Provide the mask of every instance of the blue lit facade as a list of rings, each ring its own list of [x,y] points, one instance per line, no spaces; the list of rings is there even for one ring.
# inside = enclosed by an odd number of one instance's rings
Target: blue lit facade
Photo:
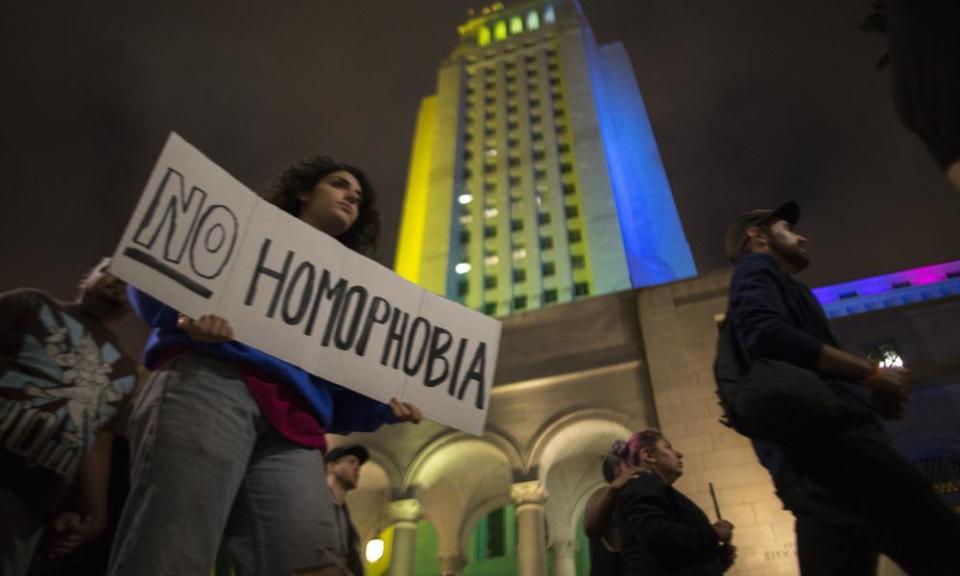
[[[960,260],[917,268],[899,272],[862,279],[814,289],[814,294],[824,308],[829,318],[837,318],[960,295]]]
[[[421,286],[490,315],[503,316],[598,295],[661,284],[695,276],[696,270],[628,55],[621,43],[598,44],[576,0],[532,0],[488,6],[460,27],[460,43],[440,65],[436,93],[424,99],[419,113],[396,258],[397,273]]]

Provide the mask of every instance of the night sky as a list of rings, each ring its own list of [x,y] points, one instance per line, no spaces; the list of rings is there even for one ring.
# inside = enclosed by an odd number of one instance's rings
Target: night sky
[[[0,201],[1,290],[30,285],[69,299],[81,273],[114,248],[169,131],[176,131],[249,187],[260,190],[290,160],[314,153],[329,153],[365,168],[379,190],[385,225],[379,260],[391,265],[419,99],[433,92],[438,65],[457,43],[456,28],[479,3],[459,0],[223,2],[8,2],[0,29],[3,192]],[[948,186],[919,141],[900,126],[894,115],[886,73],[874,69],[885,40],[860,33],[858,24],[868,11],[869,1],[761,2],[582,0],[599,42],[622,41],[630,54],[698,269],[705,273],[725,266],[721,245],[725,225],[739,210],[797,199],[805,212],[799,229],[810,237],[813,263],[804,280],[819,285],[960,258],[960,194]]]

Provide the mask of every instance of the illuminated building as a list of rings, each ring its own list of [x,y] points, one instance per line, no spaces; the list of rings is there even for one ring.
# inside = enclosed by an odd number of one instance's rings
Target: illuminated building
[[[423,99],[418,116],[395,265],[397,273],[435,292],[492,315],[501,316],[590,296],[660,284],[697,274],[628,56],[620,43],[598,45],[575,0],[537,0],[490,7],[459,28],[460,42],[439,69],[436,94]]]

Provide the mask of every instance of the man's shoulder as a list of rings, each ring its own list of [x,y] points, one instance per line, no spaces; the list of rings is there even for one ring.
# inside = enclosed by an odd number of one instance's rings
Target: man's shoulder
[[[734,270],[734,277],[748,273],[759,271],[771,271],[780,275],[780,270],[773,256],[764,253],[754,252],[745,255],[736,262]]]

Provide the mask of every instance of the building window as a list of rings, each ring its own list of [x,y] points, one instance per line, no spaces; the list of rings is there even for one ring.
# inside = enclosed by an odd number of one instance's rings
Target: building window
[[[535,142],[544,140],[543,139],[543,133],[538,131],[534,131],[531,135],[531,140]]]
[[[500,21],[495,24],[494,33],[494,38],[498,41],[507,39],[507,25],[505,21]]]
[[[484,227],[484,238],[495,238],[497,235],[497,226],[489,225]]]
[[[544,291],[544,303],[552,303],[557,301],[558,297],[558,293],[557,289],[548,289]]]
[[[523,221],[518,219],[512,219],[511,222],[511,230],[514,232],[518,232],[524,230]]]
[[[481,27],[478,33],[478,45],[482,47],[487,45],[490,43],[491,37],[490,30],[486,27]]]
[[[533,114],[530,116],[530,120],[532,124],[539,124],[542,120],[542,116],[539,114]]]
[[[556,267],[554,262],[543,262],[542,265],[542,276],[551,276],[555,275],[556,271]]]
[[[563,196],[569,196],[575,194],[575,188],[574,184],[565,182],[562,186]]]
[[[484,304],[483,309],[484,313],[491,316],[495,315],[497,312],[497,303],[493,302],[489,302]]]
[[[519,269],[514,269],[512,274],[514,283],[524,283],[526,280],[526,270],[521,268],[517,268]]]
[[[540,237],[540,246],[541,250],[551,250],[554,246],[553,242],[553,238],[548,236]]]
[[[571,265],[573,270],[582,270],[585,266],[585,257],[582,255],[574,255],[571,260]]]
[[[545,152],[542,150],[534,150],[532,155],[534,160],[538,161],[543,160],[544,160],[545,156]]]
[[[589,294],[589,288],[587,282],[579,282],[574,284],[574,292],[576,296],[584,296]]]
[[[578,243],[582,241],[582,232],[577,229],[573,229],[568,231],[568,239],[571,244]]]
[[[497,286],[497,277],[492,275],[486,275],[484,278],[484,289],[495,289]]]
[[[566,218],[570,219],[571,218],[575,218],[579,215],[579,211],[577,206],[565,206],[565,212]]]
[[[514,298],[513,301],[514,310],[524,310],[527,306],[527,295],[519,295]]]
[[[527,16],[527,24],[526,28],[531,31],[538,30],[540,26],[540,22],[539,15],[536,11],[530,11]]]
[[[562,154],[568,153],[571,149],[569,143],[561,142],[563,143],[559,143],[557,148],[559,153]]]
[[[460,233],[460,244],[468,244],[470,240],[470,231],[468,230],[461,230]]]
[[[546,225],[550,224],[551,220],[550,214],[542,212],[538,214],[538,224],[542,225]]]
[[[458,281],[458,288],[457,292],[459,297],[465,297],[469,292],[469,280],[466,278],[460,278]]]
[[[544,12],[544,24],[554,24],[556,21],[556,16],[554,7],[552,5],[548,5]]]
[[[504,508],[500,508],[487,515],[487,521],[486,542],[485,550],[487,558],[501,557],[506,555],[505,519]]]
[[[521,182],[520,177],[516,176],[510,176],[508,182],[509,186],[514,187],[519,187]]]
[[[565,174],[569,174],[573,169],[572,164],[568,162],[563,162],[560,167],[561,171],[561,173]]]
[[[519,34],[523,32],[523,27],[522,18],[518,16],[515,16],[510,19],[510,30],[511,34]]]

